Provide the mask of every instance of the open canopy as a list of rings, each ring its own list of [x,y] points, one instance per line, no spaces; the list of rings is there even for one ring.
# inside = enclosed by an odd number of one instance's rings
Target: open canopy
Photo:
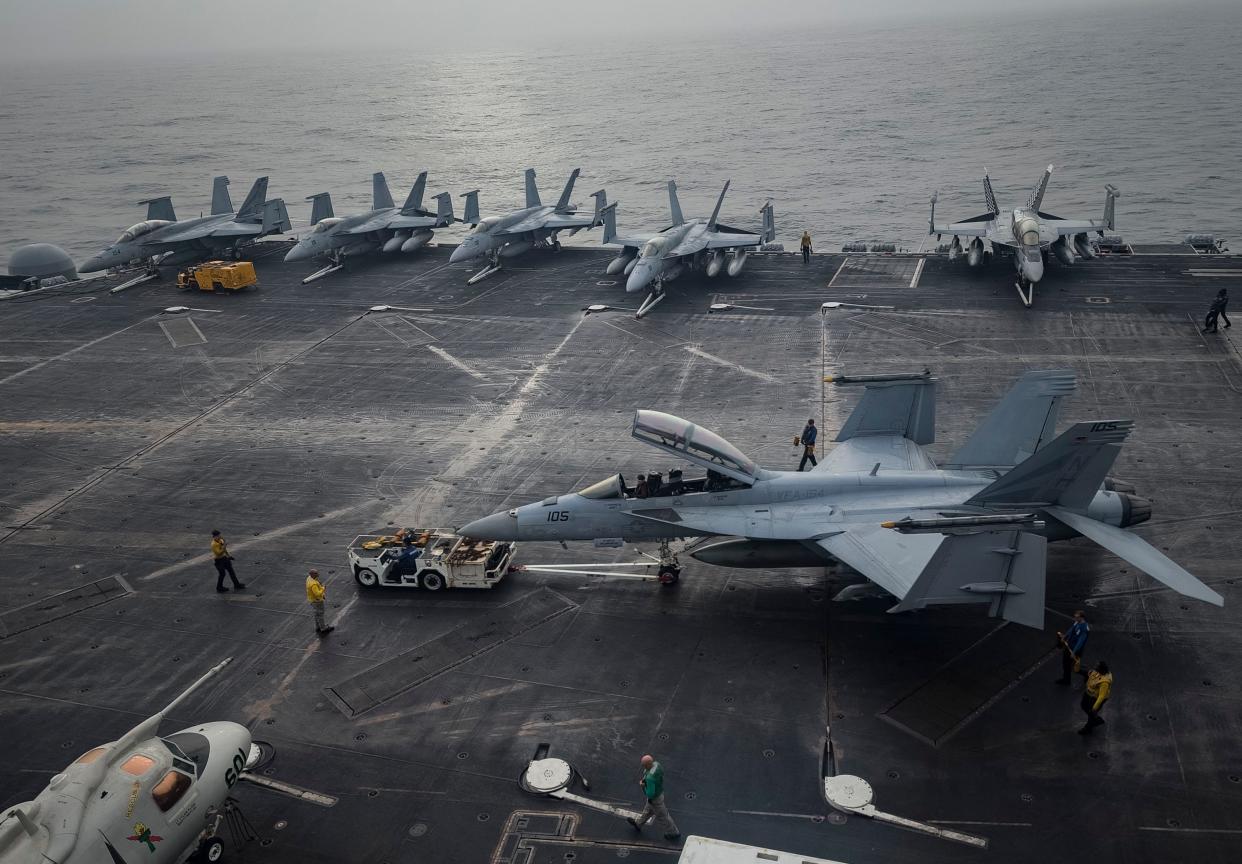
[[[758,466],[739,449],[717,434],[684,419],[663,412],[648,410],[637,410],[633,422],[632,437],[674,453],[690,461],[744,483],[752,484],[757,476]]]

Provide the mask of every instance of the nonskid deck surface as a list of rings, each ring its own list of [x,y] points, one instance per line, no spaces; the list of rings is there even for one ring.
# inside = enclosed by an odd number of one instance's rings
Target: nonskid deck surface
[[[635,807],[638,756],[653,751],[666,765],[669,806],[683,831],[851,862],[994,860],[1236,861],[1242,845],[1242,726],[1237,576],[1242,367],[1233,333],[1199,334],[1208,299],[1237,278],[1195,274],[1230,265],[1231,258],[1143,255],[1051,268],[1031,310],[1020,308],[1007,263],[974,272],[946,260],[891,257],[756,255],[738,279],[682,279],[642,322],[624,310],[583,315],[591,303],[636,308],[597,251],[538,253],[471,287],[443,247],[400,259],[372,259],[303,287],[308,268],[259,256],[260,289],[232,295],[180,294],[165,279],[114,295],[88,284],[0,304],[0,464],[4,516],[0,558],[0,724],[5,805],[29,798],[78,753],[129,728],[225,655],[238,658],[221,679],[179,707],[167,730],[210,719],[238,719],[277,749],[269,776],[337,797],[329,810],[247,786],[237,796],[264,839],[237,854],[248,861],[524,862],[675,861],[675,849],[611,816],[521,792],[515,781],[539,743],[575,764],[598,799]],[[451,526],[507,506],[668,464],[627,434],[635,407],[665,409],[719,431],[767,467],[795,467],[791,437],[821,409],[821,371],[900,372],[927,366],[940,378],[937,456],[947,456],[1022,369],[1073,367],[1080,382],[1061,419],[1135,419],[1115,473],[1154,501],[1155,517],[1137,530],[1225,596],[1224,610],[1181,599],[1097,548],[1070,542],[1051,547],[1046,634],[1000,630],[974,606],[889,617],[883,598],[832,604],[849,572],[720,570],[689,560],[678,586],[543,573],[515,574],[490,592],[359,591],[345,567],[345,548],[358,533],[408,526]],[[1078,694],[1053,686],[1052,631],[1083,606],[1094,624],[1089,656],[1110,661],[1118,681],[1101,733],[1079,738]],[[820,791],[826,729],[836,770],[867,777],[883,810],[988,837],[988,853],[829,810]],[[367,671],[423,645],[436,652],[403,689],[390,664],[376,673],[374,705],[350,718],[328,689],[368,686]],[[634,551],[524,544],[522,564],[634,560]],[[213,527],[228,537],[246,591],[217,596],[206,541]],[[335,633],[316,638],[302,588],[307,567],[324,573]],[[827,388],[827,429],[838,428],[857,395]],[[60,593],[103,580],[91,596]]]

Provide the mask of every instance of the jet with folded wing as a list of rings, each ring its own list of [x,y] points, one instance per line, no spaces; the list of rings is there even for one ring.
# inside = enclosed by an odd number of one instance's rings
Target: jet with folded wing
[[[726,182],[710,218],[685,220],[680,205],[675,181],[669,180],[668,189],[672,224],[658,233],[643,236],[617,237],[614,203],[603,210],[604,245],[620,245],[623,249],[605,270],[608,275],[623,273],[627,275],[626,292],[634,293],[651,287],[649,295],[635,314],[639,319],[664,298],[664,284],[687,272],[698,270],[713,278],[723,271],[734,277],[742,271],[750,250],[773,240],[775,235],[773,206],[769,200],[761,209],[762,229],[758,234],[718,223],[719,212],[731,182]]]
[[[639,410],[633,420],[632,437],[704,469],[705,475],[690,479],[680,470],[632,484],[616,474],[584,489],[488,516],[466,525],[460,533],[478,539],[520,541],[615,540],[661,542],[662,581],[676,580],[678,567],[667,541],[677,538],[729,538],[694,548],[693,558],[718,566],[776,568],[847,564],[896,601],[889,611],[908,611],[941,604],[988,604],[991,615],[1036,628],[1044,627],[1046,541],[1085,536],[1180,594],[1220,606],[1222,597],[1137,535],[1124,530],[1151,518],[1151,504],[1108,475],[1133,424],[1127,419],[1077,423],[1056,437],[1059,403],[1076,389],[1072,371],[1026,372],[947,464],[936,465],[924,448],[933,442],[936,380],[929,374],[833,378],[835,386],[864,385],[863,397],[835,438],[836,445],[811,473],[764,469],[719,435],[688,421],[659,411]],[[850,586],[837,599],[857,595],[859,586]]]
[[[592,228],[599,224],[600,215],[607,203],[605,189],[594,192],[595,210],[591,216],[584,215],[569,199],[581,169],[574,169],[556,205],[542,204],[536,185],[534,168],[525,171],[526,206],[505,216],[492,216],[480,219],[477,189],[465,194],[466,202],[463,220],[475,226],[450,257],[450,263],[461,263],[486,258],[487,264],[470,278],[471,284],[500,270],[502,259],[514,257],[534,248],[550,248],[559,252],[558,232],[569,231],[571,236],[581,230]]]
[[[214,183],[211,215],[177,221],[169,195],[140,202],[148,204],[147,219],[126,230],[112,245],[87,261],[78,269],[82,272],[93,272],[121,266],[135,261],[144,262],[152,269],[157,265],[178,265],[220,256],[226,253],[235,255],[240,248],[268,234],[288,232],[291,227],[283,199],[266,200],[268,177],[260,177],[254,184],[239,210],[234,214],[227,190],[228,177],[216,177]]]
[[[330,194],[324,191],[306,199],[312,202],[311,229],[286,253],[285,262],[294,262],[319,257],[328,259],[330,264],[302,281],[308,283],[342,268],[345,258],[375,252],[413,252],[427,244],[433,238],[433,230],[454,223],[451,195],[448,191],[435,196],[438,205],[435,214],[422,207],[428,174],[425,170],[419,175],[402,207],[395,206],[383,172],[377,172],[372,176],[373,206],[369,211],[339,218],[334,215]]]
[[[1012,251],[1019,280],[1015,285],[1025,306],[1031,307],[1034,297],[1034,286],[1042,279],[1049,251],[1063,264],[1072,265],[1076,255],[1085,259],[1096,257],[1088,235],[1093,232],[1101,236],[1108,230],[1115,230],[1115,201],[1121,195],[1114,185],[1107,185],[1103,219],[1074,220],[1061,218],[1040,210],[1053,169],[1050,164],[1031,194],[1026,205],[1003,214],[998,206],[989,177],[985,170],[984,195],[988,212],[961,222],[936,225],[935,214],[938,192],[932,196],[929,232],[939,239],[944,235],[952,235],[948,253],[951,260],[964,254],[970,267],[979,266],[989,258],[994,247],[1006,247]],[[967,246],[963,248],[963,238],[967,238]]]

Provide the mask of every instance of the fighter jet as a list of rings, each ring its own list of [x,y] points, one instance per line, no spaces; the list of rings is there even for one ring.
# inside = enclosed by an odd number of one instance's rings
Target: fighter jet
[[[177,265],[219,256],[224,252],[232,252],[262,236],[292,230],[283,199],[266,200],[268,177],[257,179],[237,214],[233,214],[227,191],[228,177],[217,177],[214,182],[212,214],[188,220],[177,221],[169,195],[140,202],[148,204],[147,219],[130,227],[113,244],[80,267],[81,272],[93,272],[123,265],[135,261],[146,262],[150,268],[160,265]]]
[[[709,219],[684,219],[678,197],[675,181],[669,180],[668,188],[672,225],[658,233],[640,237],[618,238],[615,221],[615,203],[604,211],[604,245],[622,245],[622,252],[605,268],[608,275],[627,273],[626,292],[633,293],[652,286],[648,297],[635,314],[639,319],[664,298],[663,284],[687,272],[701,269],[709,277],[714,277],[724,270],[732,277],[741,272],[750,249],[772,241],[775,235],[773,209],[770,200],[761,208],[762,230],[759,234],[718,224],[718,215],[731,181],[726,183]]]
[[[158,731],[163,719],[188,696],[227,665],[227,659],[208,672],[164,708],[113,742],[89,750],[56,776],[34,800],[9,807],[0,815],[0,860],[8,862],[54,862],[58,864],[112,864],[142,861],[151,864],[174,864],[195,853],[204,861],[220,860],[224,843],[217,833],[230,792],[256,756],[248,728],[232,722],[207,722],[161,737]]]
[[[427,244],[433,237],[432,229],[446,226],[454,222],[451,194],[446,192],[435,196],[438,206],[436,214],[422,208],[427,176],[425,171],[420,173],[405,202],[400,208],[396,207],[382,172],[373,173],[373,205],[371,210],[351,216],[335,217],[330,194],[324,191],[306,199],[312,202],[311,231],[300,238],[285,256],[285,262],[294,262],[316,257],[326,257],[332,263],[303,280],[304,284],[341,269],[345,258],[373,252],[413,252]]]
[[[834,386],[865,385],[863,397],[835,438],[837,444],[810,473],[764,469],[724,438],[691,422],[659,411],[638,410],[632,424],[632,437],[706,470],[705,476],[689,479],[679,470],[631,485],[617,474],[584,489],[481,518],[460,530],[467,537],[507,541],[660,540],[662,582],[677,579],[679,564],[667,545],[670,538],[732,538],[694,549],[695,559],[720,566],[776,568],[847,564],[873,584],[849,587],[837,599],[879,589],[897,600],[890,613],[942,604],[987,603],[992,615],[1040,629],[1044,619],[1046,541],[1085,536],[1177,592],[1219,606],[1223,598],[1138,536],[1123,530],[1150,519],[1151,504],[1108,475],[1133,424],[1126,419],[1076,423],[1054,439],[1059,405],[1076,387],[1071,370],[1027,372],[946,464],[937,466],[924,448],[934,440],[935,380],[929,372],[900,376],[834,377]]]
[[[466,203],[463,221],[475,226],[450,257],[450,263],[462,263],[486,257],[489,263],[467,280],[472,284],[498,271],[503,259],[513,257],[534,248],[551,247],[555,252],[561,249],[557,234],[567,229],[571,236],[581,230],[592,228],[599,224],[600,215],[607,203],[605,189],[592,193],[596,201],[594,214],[588,218],[569,199],[581,169],[574,169],[555,206],[542,204],[536,185],[534,168],[525,171],[526,206],[505,216],[493,216],[479,220],[478,189],[465,193]]]
[[[991,256],[993,247],[1002,246],[1012,250],[1019,281],[1015,285],[1024,305],[1029,308],[1033,302],[1035,285],[1043,276],[1049,250],[1066,266],[1073,264],[1075,253],[1086,260],[1095,257],[1088,235],[1091,231],[1103,236],[1105,230],[1115,230],[1114,207],[1120,193],[1115,186],[1107,183],[1103,219],[1067,220],[1040,210],[1053,168],[1050,164],[1031,194],[1026,205],[1003,215],[998,206],[987,171],[984,178],[984,195],[988,212],[961,222],[939,225],[934,222],[938,192],[932,196],[929,232],[938,238],[949,233],[953,238],[948,251],[951,261],[963,253],[961,238],[972,238],[965,252],[970,267],[978,266]]]

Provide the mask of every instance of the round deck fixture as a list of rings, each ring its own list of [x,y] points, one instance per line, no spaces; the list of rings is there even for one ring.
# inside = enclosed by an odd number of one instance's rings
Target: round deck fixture
[[[543,758],[530,762],[524,776],[525,787],[530,791],[543,794],[550,794],[566,788],[572,780],[573,774],[573,769],[567,761],[557,758]]]
[[[714,303],[709,306],[709,313],[728,311],[734,308],[733,304],[721,303]]]
[[[852,775],[838,775],[833,777],[824,778],[824,785],[825,795],[830,805],[838,809],[848,811],[857,811],[872,803],[874,796],[873,787],[865,779]]]
[[[13,252],[8,261],[9,275],[20,278],[48,278],[56,276],[62,276],[69,279],[77,279],[76,265],[67,252],[60,247],[47,243],[35,243],[20,247]]]

